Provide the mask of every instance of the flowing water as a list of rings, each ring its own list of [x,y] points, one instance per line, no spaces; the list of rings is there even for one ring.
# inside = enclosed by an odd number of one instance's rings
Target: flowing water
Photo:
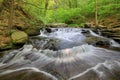
[[[120,47],[120,45],[116,42],[112,40],[98,35],[91,31],[92,30],[86,29],[86,30],[74,28],[62,28],[56,29],[58,28],[53,28],[51,33],[48,33],[44,31],[41,31],[41,35],[37,36],[37,38],[33,38],[31,43],[25,45],[20,49],[12,51],[9,53],[0,58],[0,80],[120,80],[120,52],[118,51],[105,49],[105,48],[96,47],[91,44],[88,44],[86,41],[87,38],[92,36],[96,38],[96,37],[109,42],[111,48],[111,46]],[[51,39],[55,40],[56,46],[55,44],[56,49],[54,50],[49,47],[43,47],[47,45],[48,45]],[[95,42],[94,39],[93,42]]]

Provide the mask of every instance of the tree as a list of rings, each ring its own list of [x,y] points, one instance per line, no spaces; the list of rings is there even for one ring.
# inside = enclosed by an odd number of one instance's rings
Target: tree
[[[48,10],[49,0],[45,0],[45,5],[44,14],[44,18],[46,16],[47,8]]]
[[[14,11],[14,0],[10,0],[9,3],[10,1],[10,10],[9,8],[10,13],[8,23],[9,21],[8,25],[9,29],[9,35],[11,33],[11,29],[13,25],[13,21]]]
[[[78,6],[78,0],[74,0],[75,4],[75,8],[79,7]]]
[[[71,1],[69,0],[68,1],[69,8],[72,8]]]
[[[98,24],[98,5],[97,7],[98,3],[97,0],[95,0],[95,25],[97,28]]]

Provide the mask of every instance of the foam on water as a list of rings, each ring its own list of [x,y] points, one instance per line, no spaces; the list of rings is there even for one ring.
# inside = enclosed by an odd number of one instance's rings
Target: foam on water
[[[85,39],[85,37],[82,33],[81,35],[81,29],[77,29],[73,28],[74,29],[70,28],[72,29],[67,28],[63,29],[64,28],[59,28],[61,29],[58,29],[55,31],[51,33],[44,33],[44,31],[42,32],[41,30],[42,34],[40,34],[40,36],[47,37],[57,38],[60,39],[70,41],[75,41],[73,40],[79,41],[77,40],[81,41]],[[54,30],[54,29],[53,28],[53,30]]]

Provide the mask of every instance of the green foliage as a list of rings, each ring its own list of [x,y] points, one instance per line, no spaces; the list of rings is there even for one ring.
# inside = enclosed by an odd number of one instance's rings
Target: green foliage
[[[39,0],[27,0],[24,2],[24,6],[23,6],[26,11],[27,11],[37,19],[40,20],[42,20],[43,16],[44,12],[43,14],[44,4],[43,5],[44,1],[44,0],[43,1]]]
[[[80,8],[72,9],[66,9],[68,10],[64,9],[60,8],[61,9],[57,9],[57,10],[52,12],[51,14],[47,15],[47,17],[51,18],[47,20],[49,21],[47,22],[53,22],[62,23],[60,22],[65,23],[71,24],[76,23],[80,23],[76,20],[80,20],[78,21],[83,22],[85,21],[85,17],[81,15],[81,9]]]
[[[120,9],[120,4],[108,4],[110,5],[102,6],[98,9],[100,9],[99,13],[101,19],[102,18],[113,15],[116,13],[119,13]]]
[[[53,22],[59,23],[76,24],[81,25],[83,23],[88,22],[86,21],[90,18],[93,18],[94,20],[95,14],[95,0],[86,0],[82,1],[84,0],[49,0],[48,8],[46,13],[46,17],[44,14],[45,6],[45,0],[24,0],[28,3],[25,3],[24,8],[32,15],[36,18],[36,19],[41,20],[45,23],[55,23]],[[113,15],[120,12],[120,0],[98,0],[98,18],[100,19],[108,16]],[[71,6],[70,8],[70,4],[69,1],[71,2]],[[76,3],[75,1],[76,1],[78,2]],[[28,4],[29,3],[31,4]]]
[[[2,1],[4,0],[0,0],[0,4]]]

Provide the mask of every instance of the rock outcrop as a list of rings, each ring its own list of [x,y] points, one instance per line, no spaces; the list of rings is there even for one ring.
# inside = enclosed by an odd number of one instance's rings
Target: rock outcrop
[[[106,37],[110,38],[118,42],[119,44],[120,42],[120,28],[118,27],[119,28],[106,29],[101,30],[101,35],[105,36]]]

